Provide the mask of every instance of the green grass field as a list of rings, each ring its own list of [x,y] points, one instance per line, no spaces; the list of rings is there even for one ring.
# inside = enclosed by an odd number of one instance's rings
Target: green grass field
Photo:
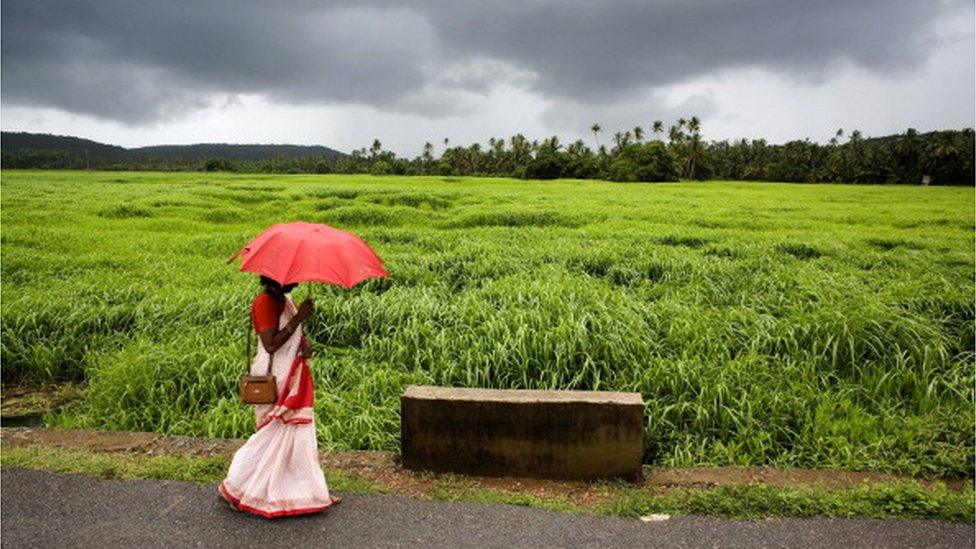
[[[351,291],[312,285],[298,287],[294,297],[315,296],[318,310],[306,328],[318,353],[314,362],[318,437],[325,447],[397,449],[399,396],[406,384],[640,391],[646,402],[646,461],[663,465],[754,464],[875,469],[906,473],[972,477],[974,414],[974,190],[970,188],[713,183],[619,184],[594,181],[531,182],[502,179],[4,171],[0,215],[0,255],[3,382],[88,379],[84,398],[46,419],[50,424],[211,436],[246,436],[253,430],[253,413],[237,400],[237,378],[246,370],[245,341],[250,301],[259,289],[256,279],[223,262],[267,224],[293,220],[322,222],[359,233],[384,257],[392,278],[372,281]]]

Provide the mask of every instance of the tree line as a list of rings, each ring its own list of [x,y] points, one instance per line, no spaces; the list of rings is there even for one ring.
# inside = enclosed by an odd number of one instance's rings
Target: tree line
[[[592,144],[579,140],[564,145],[556,135],[539,141],[517,134],[508,138],[490,138],[486,144],[454,145],[445,137],[440,157],[435,156],[435,146],[427,141],[416,158],[403,158],[384,148],[379,140],[343,156],[277,156],[260,159],[240,159],[220,157],[198,158],[160,156],[85,158],[72,151],[22,149],[2,152],[2,168],[158,170],[189,170],[273,173],[363,173],[382,175],[500,176],[531,179],[577,178],[635,182],[655,182],[710,179],[755,181],[972,185],[976,182],[974,171],[974,129],[921,132],[911,129],[901,134],[867,139],[858,131],[838,131],[825,145],[805,139],[774,145],[762,139],[704,141],[701,135],[701,121],[695,116],[666,126],[660,121],[653,121],[646,129],[639,126],[606,137],[600,124],[591,125]]]

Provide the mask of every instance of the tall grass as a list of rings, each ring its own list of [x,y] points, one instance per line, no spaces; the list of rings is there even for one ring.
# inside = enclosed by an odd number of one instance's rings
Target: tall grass
[[[974,419],[973,189],[743,184],[626,185],[580,181],[538,182],[469,179],[175,174],[127,174],[122,186],[117,174],[4,171],[1,217],[0,252],[3,381],[88,380],[85,398],[48,419],[51,424],[212,436],[247,436],[254,417],[236,398],[236,380],[244,370],[248,306],[258,289],[254,276],[240,273],[223,261],[265,225],[304,218],[356,230],[378,250],[392,275],[350,290],[303,284],[294,297],[315,296],[318,310],[305,328],[313,342],[318,437],[327,448],[398,448],[398,396],[409,383],[462,386],[640,391],[646,402],[646,462],[669,465],[721,464],[864,468],[916,474],[972,476]]]

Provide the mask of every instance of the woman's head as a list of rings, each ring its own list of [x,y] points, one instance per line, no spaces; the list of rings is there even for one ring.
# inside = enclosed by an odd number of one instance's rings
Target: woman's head
[[[273,279],[265,276],[261,275],[260,280],[261,285],[265,287],[266,291],[276,296],[283,296],[293,290],[297,285],[296,283],[288,284],[283,286]]]

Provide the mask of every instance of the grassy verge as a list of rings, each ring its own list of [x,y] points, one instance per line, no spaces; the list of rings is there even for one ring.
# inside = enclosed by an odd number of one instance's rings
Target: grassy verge
[[[555,497],[545,498],[534,495],[495,489],[487,489],[478,485],[474,482],[455,475],[447,474],[430,474],[427,478],[432,486],[428,493],[432,499],[444,501],[460,501],[491,504],[503,504],[516,505],[549,510],[557,512],[572,514],[581,514],[590,511],[588,507],[569,501],[561,497]]]
[[[610,515],[636,516],[654,513],[715,515],[729,518],[748,519],[775,516],[803,517],[819,515],[840,517],[921,518],[966,522],[974,522],[974,493],[971,489],[961,492],[948,491],[943,484],[929,489],[912,482],[904,483],[867,485],[845,490],[832,490],[812,488],[784,488],[765,485],[735,486],[723,486],[708,490],[677,490],[661,496],[633,490],[599,507],[598,513]]]
[[[870,485],[844,490],[832,490],[806,487],[782,488],[765,485],[723,486],[707,490],[673,490],[664,494],[624,484],[607,484],[608,497],[601,501],[585,504],[560,497],[548,498],[502,490],[486,489],[469,480],[453,475],[430,475],[426,479],[429,484],[428,497],[438,500],[519,505],[565,513],[588,513],[634,517],[653,513],[710,515],[740,519],[768,517],[803,517],[808,516],[929,518],[961,522],[973,522],[976,496],[971,488],[961,492],[950,491],[943,484],[928,488],[912,482]],[[0,467],[17,466],[56,472],[78,473],[105,478],[139,479],[170,479],[214,483],[221,481],[230,462],[226,457],[156,456],[99,452],[34,445],[5,447],[0,455]],[[398,490],[340,470],[326,470],[330,488],[338,492],[359,493],[397,493]]]
[[[63,473],[75,473],[104,478],[131,479],[167,479],[209,483],[217,483],[224,479],[230,462],[226,457],[177,456],[168,455],[154,456],[101,452],[36,445],[5,447],[0,455],[0,466],[7,467],[14,466]],[[330,488],[339,492],[360,493],[378,493],[387,491],[385,487],[377,485],[363,478],[341,471],[326,471]]]

